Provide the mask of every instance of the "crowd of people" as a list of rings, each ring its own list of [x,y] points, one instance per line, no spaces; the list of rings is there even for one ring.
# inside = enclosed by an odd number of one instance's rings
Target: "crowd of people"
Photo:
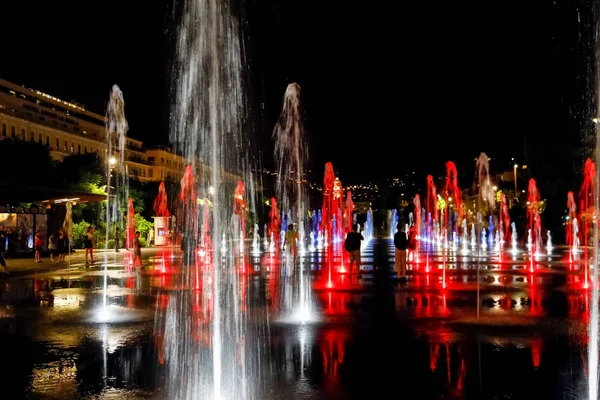
[[[68,236],[65,230],[61,228],[58,233],[51,233],[48,239],[48,248],[50,255],[51,262],[65,262],[65,258],[68,254],[70,244]],[[14,245],[10,240],[8,231],[0,224],[0,264],[5,272],[7,269],[7,265],[6,258],[13,258],[13,252],[10,251],[12,246]],[[34,258],[36,263],[42,263],[41,257],[45,244],[45,239],[43,233],[38,229],[36,229],[33,241]]]

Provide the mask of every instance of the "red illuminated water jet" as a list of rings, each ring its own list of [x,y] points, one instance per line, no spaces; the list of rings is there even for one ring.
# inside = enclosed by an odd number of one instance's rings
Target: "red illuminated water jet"
[[[447,174],[446,178],[445,195],[447,205],[450,209],[449,203],[450,195],[454,205],[454,209],[458,214],[459,221],[462,217],[463,213],[462,201],[462,197],[460,188],[458,184],[458,177],[457,170],[455,164],[451,161],[446,162],[446,168]],[[446,224],[448,219],[446,218]]]
[[[594,206],[595,181],[596,177],[596,165],[589,157],[584,164],[584,180],[580,192],[579,198],[580,202],[580,206],[579,210],[580,214],[579,220],[582,231],[583,240],[582,245],[584,249],[584,259],[588,262],[588,257],[589,235],[590,230],[593,226],[595,213]],[[589,265],[584,265],[584,288],[588,288],[588,271]]]
[[[428,214],[431,218],[431,222],[427,221],[426,228],[429,231],[426,234],[429,240],[434,240],[433,230],[432,230],[434,223],[437,219],[437,192],[435,184],[432,175],[427,175],[427,190],[426,209]],[[426,272],[429,272],[430,269],[429,264],[429,260],[430,246],[428,243],[426,250]]]
[[[566,246],[572,246],[575,241],[573,235],[573,221],[577,216],[577,207],[573,192],[569,191],[567,195],[567,205],[568,215],[565,226],[566,230]]]
[[[437,193],[435,183],[432,175],[427,175],[427,192],[426,209],[429,214],[431,214],[432,221],[437,221]]]
[[[245,189],[243,181],[239,180],[234,191],[233,210],[236,217],[236,222],[238,229],[240,233],[240,253],[243,248],[243,241],[246,233],[245,226],[245,219],[248,209],[247,202],[245,196]]]
[[[535,181],[532,177],[529,181],[528,190],[528,210],[529,226],[532,242],[532,254],[535,254],[541,247],[542,240],[541,235],[541,219],[539,214],[540,200],[540,195]]]
[[[419,238],[421,234],[421,207],[420,198],[419,194],[416,194],[413,200],[414,209],[415,221],[414,225],[415,227],[415,231],[417,238]]]
[[[203,215],[202,219],[201,242],[201,246],[205,253],[205,262],[211,262],[212,258],[212,252],[214,249],[210,232],[210,203],[208,197],[203,200]]]
[[[346,202],[346,208],[345,212],[346,218],[346,229],[347,233],[352,231],[353,220],[354,204],[352,198],[352,194],[350,190],[347,191]]]
[[[196,214],[197,197],[195,190],[195,182],[192,165],[188,165],[185,169],[184,174],[181,180],[181,189],[179,199],[182,206],[180,209],[183,214],[178,220],[183,222],[181,228],[184,235],[185,244],[184,244],[189,254],[194,253],[198,242],[197,239],[198,230]]]
[[[135,219],[135,211],[132,198],[128,198],[128,206],[127,229],[127,244],[128,248],[133,249],[133,242],[135,235],[136,224]]]
[[[414,239],[417,243],[414,249],[410,250],[410,254],[409,261],[417,263],[419,262],[419,251],[420,247],[418,243],[421,239],[421,222],[421,209],[420,198],[419,194],[416,194],[413,200],[414,210],[414,220],[413,224],[414,232]]]
[[[156,216],[161,217],[169,217],[169,213],[167,205],[167,195],[164,182],[161,182],[159,186],[158,194],[155,198],[153,208]]]
[[[344,230],[343,221],[343,187],[340,179],[336,177],[334,181],[333,194],[333,202],[334,200],[333,209],[334,213],[336,222],[335,227],[336,231],[334,233],[338,239],[342,239]],[[333,243],[333,240],[330,240],[330,243]]]
[[[452,228],[451,223],[451,210],[453,209],[458,215],[458,220],[462,220],[463,208],[461,191],[458,184],[458,176],[456,167],[453,161],[448,161],[446,164],[446,172],[447,170],[446,182],[444,190],[445,203],[446,209],[440,212],[444,212],[443,229],[444,244],[443,259],[442,282],[442,287],[446,288],[446,269],[447,247],[448,235],[450,234],[449,229]]]
[[[275,251],[277,252],[279,251],[280,235],[281,217],[281,213],[278,208],[276,199],[273,197],[271,200],[271,209],[269,215],[269,232],[270,238],[272,238],[275,245]]]
[[[331,161],[325,164],[323,187],[322,219],[321,222],[321,231],[326,234],[328,243],[331,244],[333,235],[332,228],[332,220],[337,211],[334,207],[335,202],[334,199],[334,187],[335,175]]]

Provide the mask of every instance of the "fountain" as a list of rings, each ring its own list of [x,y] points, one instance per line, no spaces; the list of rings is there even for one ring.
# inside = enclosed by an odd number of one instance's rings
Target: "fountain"
[[[584,168],[584,180],[580,192],[579,198],[580,202],[578,223],[583,224],[577,227],[582,230],[582,244],[584,252],[584,260],[589,261],[588,250],[590,243],[589,232],[590,234],[590,229],[593,229],[596,210],[594,198],[597,188],[597,182],[596,164],[588,158],[585,163]],[[589,284],[588,271],[591,266],[586,264],[584,267],[584,287],[587,288]]]
[[[595,400],[599,397],[598,382],[598,364],[599,360],[598,356],[599,334],[599,298],[600,298],[598,254],[600,249],[599,244],[600,237],[598,223],[600,204],[600,184],[596,167],[600,160],[600,132],[599,128],[600,104],[598,101],[597,106],[596,117],[594,121],[596,125],[596,145],[595,149],[596,163],[592,163],[590,159],[586,160],[584,172],[584,187],[582,187],[582,191],[586,198],[581,200],[581,204],[588,207],[585,208],[586,212],[589,210],[589,197],[593,197],[593,214],[594,226],[593,249],[593,266],[592,289],[590,319],[588,329],[589,340],[588,351],[588,399]],[[600,97],[600,87],[596,87],[596,95]],[[584,268],[587,276],[588,265],[584,265]],[[583,243],[586,249],[588,245],[587,241]],[[588,192],[592,196],[587,196]],[[587,279],[585,282],[587,288]]]
[[[276,245],[280,242],[281,229],[280,231],[281,224],[281,220],[280,213],[276,199],[272,197],[271,202],[271,209],[269,213],[269,238],[270,236],[269,251],[272,253],[278,250],[280,246]]]
[[[244,182],[239,180],[234,190],[233,201],[233,230],[234,236],[239,235],[239,241],[238,254],[243,256],[244,252],[244,243],[246,231],[245,222],[248,211],[248,204],[246,199]]]
[[[296,83],[291,83],[287,87],[284,97],[282,111],[273,132],[273,137],[275,141],[275,160],[278,166],[278,176],[276,188],[277,196],[281,199],[282,209],[289,209],[287,221],[288,224],[295,222],[300,243],[296,244],[299,248],[303,248],[303,240],[306,234],[308,209],[309,205],[308,186],[306,185],[305,166],[307,155],[306,139],[302,123],[300,104],[300,86]],[[309,275],[305,273],[302,264],[297,270],[299,274],[299,285],[297,285],[297,293],[293,293],[292,310],[284,310],[293,313],[293,320],[303,323],[313,319],[314,309]],[[300,263],[305,259],[300,256]]]
[[[458,218],[462,218],[463,207],[461,191],[458,184],[458,174],[454,162],[448,161],[446,164],[446,170],[447,174],[446,179],[446,184],[443,192],[445,195],[444,202],[444,206],[441,211],[443,212],[444,216],[443,222],[444,224],[443,230],[444,240],[444,249],[447,248],[448,240],[448,230],[453,228],[449,218],[452,209],[458,214]],[[445,250],[443,254],[442,288],[446,288],[446,264],[447,254]],[[452,243],[455,243],[454,238]]]
[[[348,189],[346,196],[346,207],[345,212],[346,218],[345,216],[346,222],[346,229],[347,233],[352,231],[353,224],[355,220],[354,209],[354,203],[352,199],[352,192]]]
[[[107,107],[105,127],[107,146],[107,188],[106,215],[106,230],[104,260],[103,303],[99,318],[103,321],[107,321],[110,319],[107,296],[108,286],[108,244],[110,228],[112,223],[120,224],[122,220],[120,212],[120,205],[125,203],[129,197],[129,189],[128,174],[126,160],[126,150],[128,125],[125,118],[123,94],[117,85],[113,85]],[[115,178],[111,177],[115,171]],[[111,196],[111,188],[114,194]]]
[[[517,235],[516,226],[515,222],[511,222],[511,252],[514,256],[518,252],[517,245]]]
[[[510,233],[511,225],[510,216],[508,211],[508,207],[505,195],[503,192],[500,198],[501,203],[500,208],[500,218],[499,216],[500,224],[500,230],[502,237],[501,250],[504,242],[510,238]]]
[[[528,188],[528,208],[529,228],[529,232],[531,235],[531,242],[532,246],[531,251],[532,255],[538,255],[540,250],[542,241],[541,232],[540,201],[540,195],[536,185],[536,181],[532,178],[530,178]]]
[[[241,231],[239,216],[233,210],[231,198],[238,181],[252,183],[252,177],[249,159],[252,155],[246,122],[248,111],[245,94],[247,67],[242,39],[245,25],[238,21],[239,11],[237,4],[227,1],[185,0],[177,12],[181,13],[176,42],[176,52],[173,62],[173,94],[170,139],[175,151],[188,161],[191,174],[199,177],[194,182],[194,191],[204,198],[210,193],[212,204],[210,215],[210,236],[213,243],[225,241],[220,247],[228,253],[229,241],[237,239]],[[243,302],[242,293],[239,289],[239,277],[234,265],[238,259],[224,255],[213,257],[211,264],[201,266],[200,277],[206,276],[197,290],[194,282],[199,266],[195,264],[183,269],[181,286],[188,289],[169,294],[170,298],[165,314],[165,363],[166,397],[173,399],[213,398],[244,399],[260,398],[255,355],[261,339],[246,340],[252,330],[240,308]],[[196,237],[199,216],[195,211],[196,197],[193,204],[179,212],[188,216],[188,223],[182,223],[185,237]],[[199,346],[195,337],[199,329],[206,329],[210,346]],[[208,292],[210,300],[196,302],[196,290]],[[198,326],[198,315],[209,316],[200,320],[202,325]],[[240,363],[240,350],[244,354]]]
[[[414,209],[415,215],[415,233],[417,238],[421,238],[420,237],[422,233],[421,231],[422,227],[422,221],[420,197],[419,194],[416,194],[413,200]]]
[[[547,234],[547,242],[546,246],[547,254],[550,255],[551,255],[553,247],[552,243],[551,234],[551,233],[548,229]]]
[[[154,211],[156,216],[161,217],[169,217],[170,215],[167,204],[167,195],[164,182],[161,181],[159,187],[158,193],[154,201],[153,206]]]
[[[437,203],[438,199],[436,191],[436,187],[434,183],[432,175],[427,175],[427,192],[426,209],[431,221],[427,225],[427,230],[426,234],[427,238],[430,243],[434,243],[437,238],[435,231],[434,226],[437,222]],[[426,270],[429,271],[429,262],[431,247],[428,243],[426,246]]]
[[[260,244],[259,229],[259,225],[255,223],[253,233],[252,251],[255,256],[260,254]]]
[[[567,211],[568,213],[566,218],[565,227],[565,245],[572,247],[574,242],[572,234],[573,232],[573,220],[577,218],[577,208],[573,192],[569,191],[567,194]]]
[[[480,153],[480,156],[477,158],[476,163],[478,195],[477,208],[477,225],[480,230],[482,235],[485,237],[485,229],[483,229],[482,222],[483,217],[481,211],[483,206],[482,202],[487,203],[488,210],[491,214],[495,206],[495,192],[490,178],[489,159],[485,153]],[[478,251],[477,256],[477,319],[480,315],[480,256],[479,249],[485,245],[485,239],[481,246],[477,246]]]
[[[126,244],[126,248],[133,250],[133,242],[135,235],[136,228],[135,215],[135,211],[133,202],[133,198],[129,198],[128,201],[127,225],[126,234],[127,241]]]
[[[389,231],[389,237],[393,238],[397,230],[398,220],[397,209],[393,209],[389,215],[388,227]]]

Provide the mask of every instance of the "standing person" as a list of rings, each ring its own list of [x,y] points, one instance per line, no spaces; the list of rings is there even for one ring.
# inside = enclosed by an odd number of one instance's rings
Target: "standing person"
[[[356,266],[356,272],[360,272],[361,258],[361,242],[365,239],[359,231],[358,233],[358,225],[353,223],[352,231],[347,234],[344,244],[345,249],[349,254],[349,269],[350,273],[353,273],[353,269],[354,263]]]
[[[394,234],[395,256],[395,269],[399,280],[406,280],[406,265],[408,241],[407,236],[405,232],[405,228],[402,224],[398,223],[397,227],[398,231]]]
[[[84,240],[85,256],[86,260],[85,262],[86,266],[90,265],[88,262],[88,255],[91,260],[91,263],[93,266],[94,262],[93,250],[94,248],[94,228],[93,226],[89,226],[87,232],[84,236]]]
[[[0,266],[1,264],[4,269],[6,269],[6,262],[4,258],[4,252],[6,251],[7,235],[2,225],[0,225]]]
[[[288,249],[292,253],[293,257],[293,261],[295,264],[296,260],[298,251],[298,244],[299,236],[298,232],[294,228],[294,224],[290,224],[287,228],[284,238],[284,248]]]
[[[140,232],[136,230],[135,235],[133,241],[134,259],[133,257],[133,266],[134,268],[136,264],[136,260],[139,260],[140,266],[140,268],[143,268],[141,251]]]
[[[59,253],[58,250],[59,248],[58,239],[55,233],[52,233],[49,238],[48,247],[48,248],[50,252],[50,257],[52,262],[56,262],[55,257],[59,257]]]
[[[64,262],[66,254],[69,252],[70,242],[69,244],[69,239],[64,229],[61,229],[59,233],[58,245],[59,257],[59,262]]]
[[[41,263],[41,253],[43,249],[44,243],[42,235],[39,229],[37,229],[35,235],[34,240],[35,260],[37,263]]]

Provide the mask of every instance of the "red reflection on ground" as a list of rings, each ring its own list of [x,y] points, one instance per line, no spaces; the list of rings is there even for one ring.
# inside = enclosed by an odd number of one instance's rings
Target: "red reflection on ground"
[[[349,310],[348,305],[350,301],[350,293],[346,292],[329,291],[327,292],[321,292],[319,295],[319,299],[322,305],[324,314],[327,315],[345,315],[349,314]]]
[[[339,328],[337,329],[329,329],[323,332],[320,342],[320,349],[323,362],[324,384],[326,391],[330,392],[334,391],[339,383],[340,368],[344,362],[345,349],[348,339],[348,331],[344,329]]]

